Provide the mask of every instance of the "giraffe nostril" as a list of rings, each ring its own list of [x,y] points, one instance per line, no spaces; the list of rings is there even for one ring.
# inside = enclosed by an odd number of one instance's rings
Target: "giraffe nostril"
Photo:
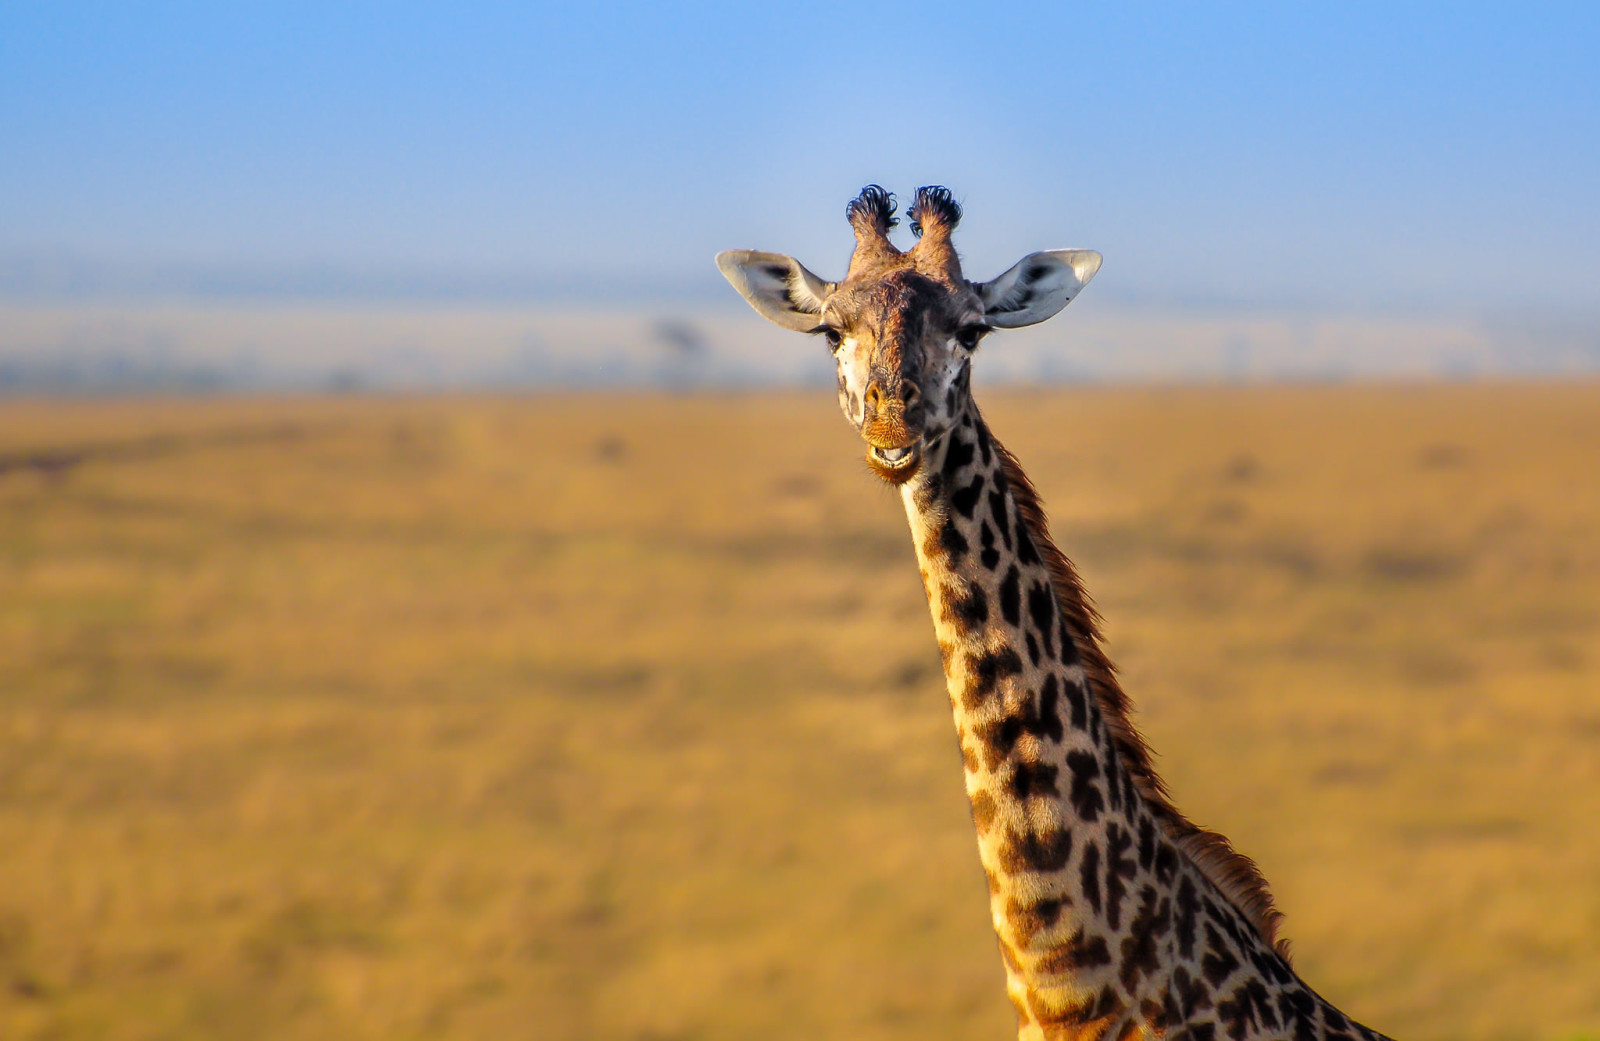
[[[881,408],[883,393],[878,381],[874,380],[870,382],[865,392],[864,398],[866,406],[875,411]]]
[[[908,408],[916,403],[920,398],[920,392],[916,385],[908,381],[904,381],[900,387],[899,396],[903,402]]]

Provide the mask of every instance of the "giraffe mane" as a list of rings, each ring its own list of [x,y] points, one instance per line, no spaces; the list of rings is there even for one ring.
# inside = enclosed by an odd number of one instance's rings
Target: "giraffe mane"
[[[1119,761],[1169,836],[1272,948],[1287,961],[1290,954],[1289,941],[1276,936],[1283,916],[1277,909],[1265,877],[1252,859],[1236,850],[1226,837],[1192,823],[1173,805],[1164,782],[1155,771],[1150,748],[1131,720],[1132,706],[1103,647],[1099,615],[1074,566],[1050,538],[1047,517],[1037,492],[1014,456],[997,440],[993,441],[1017,504],[1019,514],[1050,574],[1060,608],[1075,633],[1082,667],[1106,724]]]

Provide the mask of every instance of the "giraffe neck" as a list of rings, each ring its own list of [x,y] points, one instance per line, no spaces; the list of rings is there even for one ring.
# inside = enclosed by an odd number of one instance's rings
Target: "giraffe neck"
[[[1256,1029],[1226,1028],[1235,1040],[1273,1031],[1314,998],[1263,934],[1200,865],[1207,849],[1231,856],[1225,840],[1196,829],[1167,805],[1142,749],[1123,714],[1095,691],[1110,679],[1085,598],[1063,596],[1058,570],[1071,568],[1049,542],[1031,492],[971,404],[958,423],[926,453],[923,470],[901,487],[943,660],[994,922],[1022,1037],[1118,1038],[1139,1028],[1154,1037],[1180,1024],[1218,1018],[1237,989]],[[1255,1009],[1269,989],[1292,994],[1291,1007]]]

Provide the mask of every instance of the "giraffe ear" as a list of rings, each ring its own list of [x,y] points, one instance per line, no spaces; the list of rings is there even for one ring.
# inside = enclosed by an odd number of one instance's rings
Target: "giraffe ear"
[[[984,305],[986,323],[999,328],[1012,328],[1036,324],[1053,316],[1066,306],[1100,269],[1102,256],[1093,250],[1055,250],[1029,254],[1006,272],[989,282],[972,285]]]
[[[825,282],[791,257],[780,254],[746,250],[729,250],[716,255],[716,263],[720,271],[756,311],[776,324],[795,331],[812,332],[820,325],[820,315],[824,301],[837,288],[835,283]]]

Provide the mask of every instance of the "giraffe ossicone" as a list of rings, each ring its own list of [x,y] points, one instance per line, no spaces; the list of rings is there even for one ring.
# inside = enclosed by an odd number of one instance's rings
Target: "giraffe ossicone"
[[[908,213],[917,241],[904,251],[889,239],[896,222],[894,196],[874,184],[846,208],[857,241],[844,279],[829,283],[783,254],[738,250],[717,255],[718,268],[760,314],[784,327],[822,337],[836,358],[840,407],[865,440],[870,468],[899,490],[906,510],[943,662],[999,945],[1021,1038],[1126,1041],[1136,1037],[1216,1041],[1372,1041],[1383,1036],[1345,1017],[1297,976],[1276,933],[1280,917],[1258,868],[1220,836],[1191,824],[1170,802],[1100,640],[1097,615],[1071,563],[1052,542],[1040,500],[1016,460],[992,435],[971,397],[971,359],[989,332],[1043,322],[1064,308],[1100,269],[1100,254],[1086,249],[1033,252],[990,282],[968,282],[951,240],[962,210],[944,187],[920,188]]]

